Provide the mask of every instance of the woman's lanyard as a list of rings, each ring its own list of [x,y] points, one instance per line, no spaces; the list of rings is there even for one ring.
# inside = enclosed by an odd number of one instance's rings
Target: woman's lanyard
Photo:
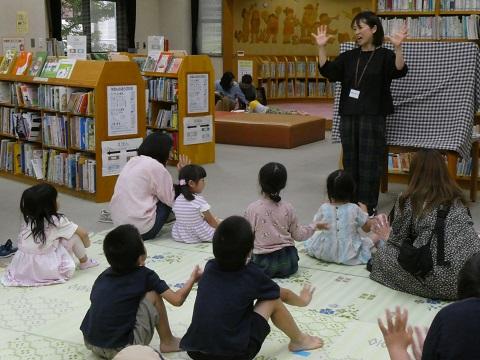
[[[360,61],[360,57],[361,55],[359,54],[357,61],[355,74],[354,89],[351,89],[350,92],[349,96],[353,98],[358,99],[360,94],[359,87],[367,68],[373,57],[376,49],[374,49],[370,55],[360,76],[360,78],[358,78],[358,73]]]

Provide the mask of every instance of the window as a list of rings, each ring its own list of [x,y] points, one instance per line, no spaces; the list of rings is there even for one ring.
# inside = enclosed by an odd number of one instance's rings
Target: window
[[[199,15],[197,41],[199,53],[214,55],[222,55],[222,0],[199,0]]]
[[[108,0],[62,0],[62,38],[65,42],[68,35],[87,35],[87,52],[98,52],[117,51],[117,5],[116,1]]]

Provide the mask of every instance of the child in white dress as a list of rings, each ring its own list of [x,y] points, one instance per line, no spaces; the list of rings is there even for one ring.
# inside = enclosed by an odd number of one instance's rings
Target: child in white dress
[[[2,279],[3,286],[37,286],[63,283],[72,277],[75,269],[75,263],[71,255],[72,251],[80,262],[79,268],[82,270],[99,265],[97,261],[86,256],[85,248],[90,246],[90,240],[87,232],[58,212],[57,191],[53,186],[45,183],[28,188],[22,195],[20,207],[24,220],[18,238],[18,250],[13,258]]]
[[[210,212],[210,206],[204,198],[199,194],[204,190],[206,173],[203,167],[191,164],[183,167],[179,173],[179,182],[180,194],[175,201],[172,209],[176,216],[176,220],[172,230],[172,235],[175,241],[190,243],[197,243],[207,241],[212,241],[213,235],[218,224],[218,219]]]
[[[377,221],[373,218],[369,218],[367,209],[364,204],[358,205],[352,202],[355,191],[355,184],[352,176],[343,170],[336,170],[327,177],[327,190],[329,202],[322,204],[314,217],[314,221],[320,221],[329,225],[327,229],[315,232],[305,243],[305,248],[308,255],[324,261],[350,265],[366,264],[371,257],[371,251],[380,239],[375,233],[370,237],[366,235]]]

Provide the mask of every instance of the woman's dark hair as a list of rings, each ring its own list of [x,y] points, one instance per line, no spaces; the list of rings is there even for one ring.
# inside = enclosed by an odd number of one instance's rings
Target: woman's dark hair
[[[46,183],[35,185],[25,190],[22,195],[20,203],[20,209],[26,224],[30,226],[33,236],[34,242],[37,244],[45,244],[46,240],[45,231],[45,221],[49,224],[54,225],[54,216],[58,219],[61,215],[57,213],[57,191],[53,186]]]
[[[354,202],[356,186],[353,177],[347,172],[340,169],[333,172],[328,176],[327,181],[327,192],[330,202],[334,201],[349,202]]]
[[[179,186],[180,192],[186,199],[190,201],[194,200],[194,195],[191,191],[189,185],[189,181],[192,181],[196,183],[200,180],[206,177],[206,172],[204,168],[198,165],[191,164],[183,167],[179,172]]]
[[[138,267],[138,258],[143,255],[146,255],[146,252],[143,241],[139,232],[135,226],[128,224],[118,226],[106,235],[103,244],[103,250],[108,262],[114,271],[120,273],[129,273]]]
[[[263,194],[267,195],[271,200],[277,203],[281,201],[280,191],[285,188],[287,180],[287,172],[285,166],[279,163],[274,162],[270,162],[265,165],[260,169],[259,176],[259,181]]]
[[[172,138],[168,134],[157,132],[153,132],[144,139],[138,150],[138,155],[148,156],[156,160],[165,166],[168,160],[169,156],[173,143]]]
[[[245,74],[242,76],[241,83],[250,85],[250,83],[251,85],[253,80],[251,75],[249,74]]]
[[[360,26],[361,21],[362,22],[368,25],[372,30],[376,25],[376,30],[373,36],[373,43],[375,47],[381,46],[384,40],[384,30],[382,24],[380,20],[376,15],[376,14],[370,11],[365,11],[357,14],[353,19],[351,23],[352,29],[354,25]]]
[[[213,253],[217,262],[222,270],[227,271],[236,271],[241,269],[246,263],[246,259],[253,249],[255,237],[250,224],[244,217],[238,216],[230,216],[221,222],[215,231],[212,242],[213,244]]]
[[[459,273],[458,280],[458,299],[460,300],[472,297],[480,298],[480,253],[476,253],[469,258],[463,266]]]
[[[445,160],[440,152],[436,150],[424,149],[416,152],[413,157],[410,166],[410,173],[408,186],[406,190],[399,198],[399,205],[402,212],[407,199],[410,199],[413,212],[417,218],[441,205],[451,205],[454,201],[458,199],[466,206],[467,203],[464,197],[462,189],[458,185],[450,176]]]
[[[220,84],[223,89],[227,92],[231,89],[232,85],[232,82],[234,79],[235,78],[232,72],[228,71],[224,73],[220,81]]]

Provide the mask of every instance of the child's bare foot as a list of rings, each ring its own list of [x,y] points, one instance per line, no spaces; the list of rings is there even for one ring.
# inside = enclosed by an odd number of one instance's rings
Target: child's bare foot
[[[288,347],[289,351],[296,352],[296,351],[309,350],[320,348],[324,345],[324,343],[322,339],[318,337],[305,334],[302,334],[299,338],[298,340],[294,341],[293,340],[289,343]]]
[[[181,351],[180,346],[179,348],[180,341],[181,339],[177,337],[172,337],[171,340],[167,341],[161,341],[160,348],[160,352],[163,353],[168,353]]]
[[[312,288],[311,284],[305,284],[301,291],[300,292],[299,296],[301,300],[301,303],[297,306],[299,306],[303,307],[308,305],[311,301],[313,294],[315,290],[315,287]]]

